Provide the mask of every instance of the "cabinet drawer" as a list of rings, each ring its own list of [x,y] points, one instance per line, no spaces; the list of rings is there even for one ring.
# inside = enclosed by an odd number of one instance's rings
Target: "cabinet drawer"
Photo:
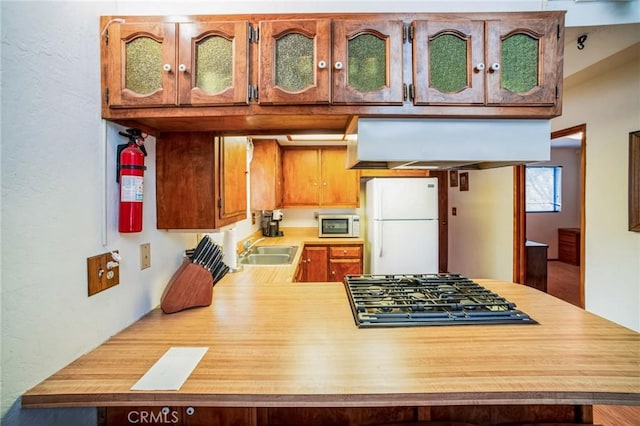
[[[362,251],[362,246],[330,246],[330,258],[360,258]]]

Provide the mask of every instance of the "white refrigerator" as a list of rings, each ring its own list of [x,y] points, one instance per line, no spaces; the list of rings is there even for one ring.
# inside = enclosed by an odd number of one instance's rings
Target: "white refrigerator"
[[[437,178],[374,178],[366,183],[366,193],[367,235],[369,247],[369,268],[371,274],[417,274],[438,272],[438,185]]]

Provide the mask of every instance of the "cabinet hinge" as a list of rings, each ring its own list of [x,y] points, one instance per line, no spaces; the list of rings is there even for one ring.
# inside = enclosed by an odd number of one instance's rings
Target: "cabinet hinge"
[[[217,204],[219,209],[222,209],[222,200],[223,199],[219,198]]]
[[[406,43],[408,38],[408,25],[406,24],[404,25],[403,26],[403,43]]]
[[[108,29],[107,28],[104,32],[104,39],[105,45],[108,45],[109,39]]]
[[[414,100],[415,96],[415,86],[413,84],[409,84],[409,98],[412,102]]]
[[[109,88],[106,88],[105,91],[105,102],[108,106],[109,102]]]
[[[413,24],[410,24],[408,27],[408,40],[411,44],[413,42],[415,34],[415,28]]]
[[[559,41],[560,37],[560,26],[558,23],[557,28],[557,38]]]
[[[559,89],[558,85],[556,85],[555,90],[555,96],[556,100],[559,99]]]
[[[259,28],[255,28],[251,25],[249,23],[249,42],[252,43],[258,43],[259,39]]]
[[[255,101],[257,102],[259,97],[258,94],[258,87],[254,85],[249,85],[248,90],[249,101]]]
[[[406,101],[407,101],[408,97],[408,85],[405,83],[403,83],[403,100]]]

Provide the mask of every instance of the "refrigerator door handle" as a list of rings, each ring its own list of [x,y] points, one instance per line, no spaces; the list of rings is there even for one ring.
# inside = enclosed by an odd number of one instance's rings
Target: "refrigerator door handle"
[[[379,246],[379,257],[381,258],[383,255],[383,249],[384,245],[383,236],[383,223],[382,221],[378,221],[378,226]]]

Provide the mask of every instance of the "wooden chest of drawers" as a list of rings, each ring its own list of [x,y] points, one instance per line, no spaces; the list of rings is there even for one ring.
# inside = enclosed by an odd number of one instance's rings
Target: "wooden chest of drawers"
[[[558,259],[563,262],[575,265],[580,265],[580,228],[558,228]]]

